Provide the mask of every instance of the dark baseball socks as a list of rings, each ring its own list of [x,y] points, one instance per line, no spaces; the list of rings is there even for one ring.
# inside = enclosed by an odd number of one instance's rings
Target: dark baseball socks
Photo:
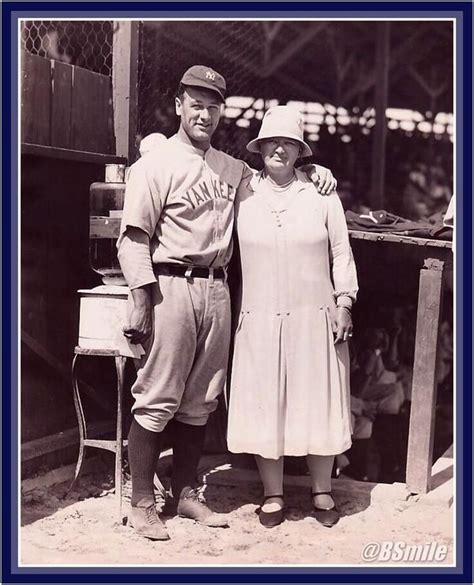
[[[131,506],[147,506],[154,503],[154,485],[153,480],[157,462],[163,445],[163,433],[150,431],[142,427],[134,418],[128,435],[128,452],[132,483],[132,489]],[[178,499],[184,487],[195,487],[197,480],[197,470],[203,450],[206,430],[206,426],[200,426],[190,425],[174,420],[170,422],[172,433],[173,461],[173,471],[171,481],[173,496]]]
[[[132,481],[132,490],[131,505],[144,507],[148,506],[154,502],[154,484],[153,482],[156,465],[162,446],[162,437],[163,433],[150,431],[144,428],[134,419],[130,428],[128,439],[128,452]]]
[[[171,485],[174,498],[178,500],[184,487],[194,487],[197,482],[197,472],[200,459],[203,451],[206,429],[206,425],[202,426],[189,425],[173,419],[172,424],[173,467]]]

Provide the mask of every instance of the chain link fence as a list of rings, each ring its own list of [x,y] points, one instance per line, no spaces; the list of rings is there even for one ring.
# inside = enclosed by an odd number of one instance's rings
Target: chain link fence
[[[232,107],[232,99],[228,101],[226,112],[213,139],[215,146],[231,154],[248,160],[251,156],[245,150],[245,145],[258,128],[263,108],[262,98],[270,96],[269,88],[263,80],[256,84],[253,70],[256,65],[255,56],[259,50],[258,31],[260,23],[248,23],[244,26],[238,22],[156,22],[142,24],[140,54],[139,83],[139,138],[153,132],[159,132],[169,136],[177,130],[179,120],[175,115],[174,98],[181,76],[188,67],[200,63],[214,68],[225,76],[228,89],[227,95],[243,97],[238,108]],[[211,55],[205,42],[213,38],[213,50]]]
[[[142,24],[139,69],[138,140],[150,133],[159,132],[169,136],[177,130],[179,121],[175,114],[174,99],[180,78],[187,68],[198,63],[212,67],[224,75],[227,85],[227,99],[223,118],[213,138],[213,144],[218,148],[232,155],[245,160],[255,167],[261,165],[260,157],[247,152],[245,145],[257,135],[265,110],[275,105],[293,102],[305,116],[306,138],[317,155],[319,150],[317,143],[323,144],[336,130],[332,124],[326,125],[325,119],[331,120],[337,108],[313,103],[301,102],[301,89],[284,73],[276,75],[271,74],[270,51],[278,55],[278,49],[271,44],[277,34],[280,45],[290,45],[297,40],[301,33],[306,34],[312,23],[285,23],[257,21],[193,22],[146,22]],[[208,48],[212,38],[212,51]]]
[[[113,37],[114,29],[112,21],[35,21],[22,22],[21,44],[23,49],[29,53],[75,65],[103,75],[112,76],[112,68]]]

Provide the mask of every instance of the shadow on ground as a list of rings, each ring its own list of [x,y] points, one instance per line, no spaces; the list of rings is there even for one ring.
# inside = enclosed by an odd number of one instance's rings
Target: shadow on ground
[[[113,469],[113,460],[101,459],[93,472],[81,476],[72,490],[68,492],[70,482],[59,483],[51,486],[41,487],[41,478],[36,482],[37,488],[22,494],[21,525],[25,526],[43,518],[54,515],[58,511],[74,505],[79,501],[91,498],[101,498],[114,491]],[[204,473],[204,482],[212,477],[212,482],[206,483],[203,492],[210,508],[219,513],[228,514],[246,506],[254,506],[256,515],[262,500],[262,490],[256,471],[251,469],[233,467],[229,469],[207,469],[208,473]],[[367,509],[371,503],[371,491],[374,485],[357,482],[333,480],[333,495],[342,516],[351,516]],[[302,476],[285,476],[285,500],[286,518],[290,521],[299,521],[312,515],[312,508],[309,485],[291,485],[295,482],[303,483],[308,480]],[[158,470],[161,482],[165,488],[169,488],[169,477],[172,467],[172,457],[167,455],[160,463]],[[131,484],[127,468],[124,472],[123,507],[125,517],[130,498]],[[172,506],[164,509],[165,518],[170,517],[169,512],[174,510]],[[157,491],[157,502],[160,503],[160,492]],[[342,492],[338,484],[344,485]]]

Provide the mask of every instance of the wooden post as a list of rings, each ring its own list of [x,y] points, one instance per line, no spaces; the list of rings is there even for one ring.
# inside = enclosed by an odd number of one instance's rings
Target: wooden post
[[[407,467],[407,487],[411,493],[425,493],[429,491],[431,486],[431,478],[437,384],[436,379],[436,370],[442,294],[443,294],[443,278],[444,262],[436,259],[426,259],[423,268],[420,272],[415,351],[412,390],[412,401],[409,431]]]
[[[386,138],[387,127],[386,114],[386,110],[388,102],[388,83],[390,43],[390,22],[377,22],[376,57],[375,111],[376,115],[375,134],[373,139],[372,160],[371,203],[372,209],[384,209],[385,178]]]
[[[116,154],[128,158],[130,164],[135,161],[137,152],[136,143],[137,126],[138,118],[137,114],[138,104],[138,70],[139,48],[139,22],[114,21],[113,50],[113,67],[112,74],[113,96],[114,124],[116,143]]]
[[[116,430],[115,457],[115,492],[118,509],[118,522],[122,523],[122,503],[123,481],[122,459],[123,441],[123,398],[124,374],[127,357],[123,356],[116,356],[115,359],[117,382],[117,407]]]

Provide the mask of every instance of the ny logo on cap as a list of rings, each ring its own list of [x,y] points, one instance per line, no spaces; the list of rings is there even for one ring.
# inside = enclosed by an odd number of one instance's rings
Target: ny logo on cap
[[[216,77],[215,73],[208,70],[206,73],[206,78],[212,80],[210,81],[215,81],[215,77]]]

